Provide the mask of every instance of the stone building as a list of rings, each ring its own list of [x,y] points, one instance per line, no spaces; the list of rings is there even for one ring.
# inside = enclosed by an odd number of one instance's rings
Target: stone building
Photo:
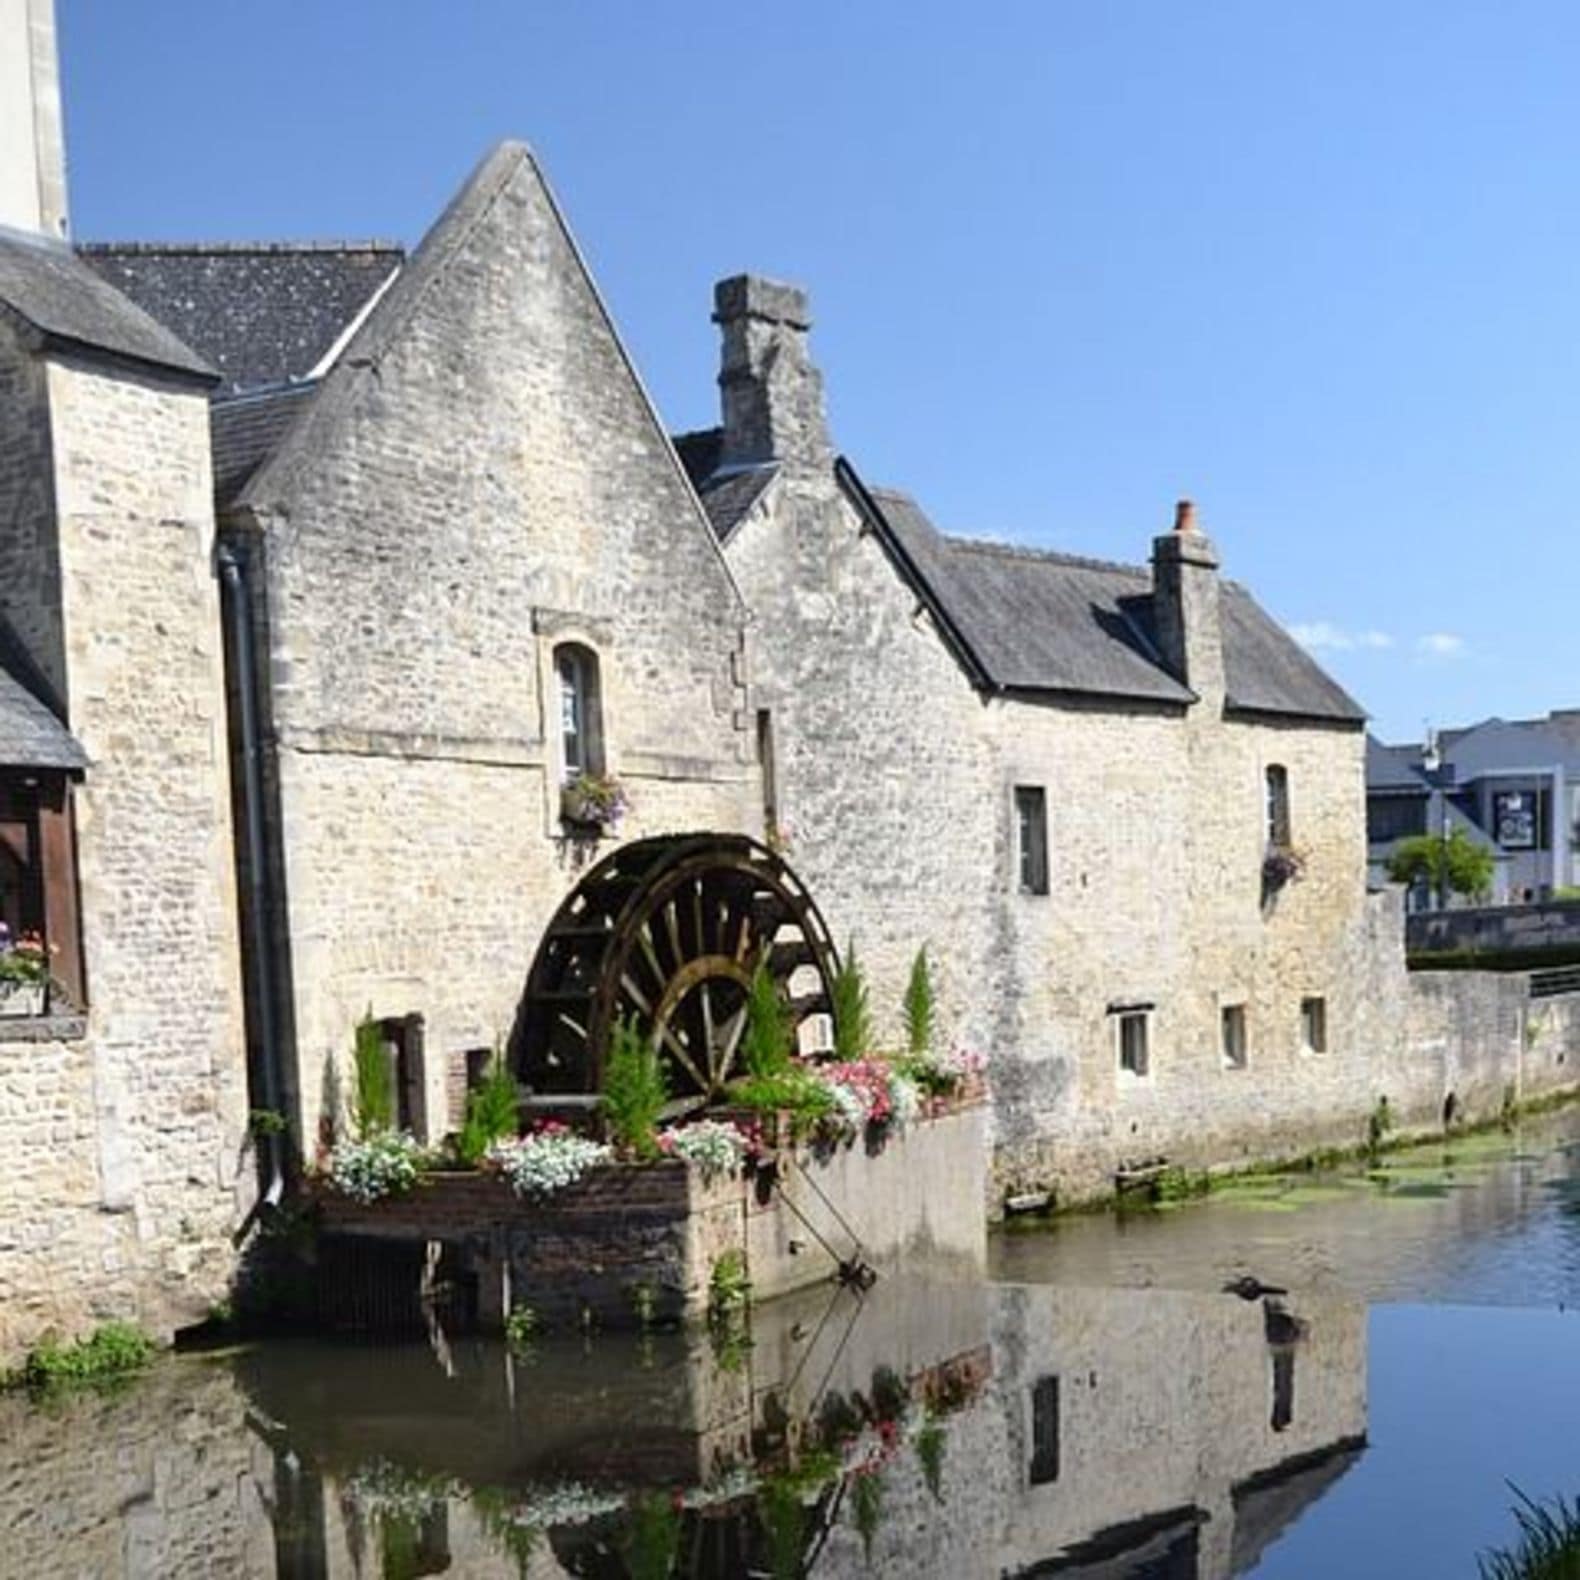
[[[284,1048],[281,1102],[310,1151],[327,1098],[343,1082],[356,1022],[371,1010],[398,1051],[404,1120],[435,1140],[451,1128],[467,1065],[508,1036],[540,935],[591,854],[561,819],[561,784],[581,769],[617,776],[632,802],[619,834],[741,829],[757,795],[745,704],[744,609],[714,538],[530,152],[507,142],[488,155],[410,258],[385,245],[220,247],[100,246],[84,251],[93,268],[208,354],[227,376],[212,413],[222,561],[235,606],[251,614],[231,642],[239,831],[258,817],[257,850],[242,840],[254,1049]]]
[[[1099,1189],[1124,1165],[1161,1157],[1190,1164],[1301,1145],[1315,1127],[1357,1123],[1376,1095],[1383,1054],[1375,940],[1380,921],[1366,893],[1363,711],[1232,581],[1188,505],[1153,543],[1150,567],[1115,565],[941,534],[909,496],[867,485],[831,444],[802,291],[744,276],[717,287],[715,319],[722,331],[722,427],[679,442],[754,617],[755,714],[765,756],[765,815],[790,831],[795,858],[841,938],[855,937],[892,1031],[910,958],[925,943],[940,976],[952,1033],[992,1054],[1000,1194]]]
[[[0,921],[12,947],[0,1028],[0,1366],[47,1329],[76,1330],[102,1318],[135,1316],[156,1332],[199,1319],[229,1288],[246,1100],[218,596],[212,571],[215,531],[208,435],[209,367],[174,336],[97,278],[61,239],[66,217],[51,9],[46,0],[3,0],[0,19],[4,143],[0,143]],[[22,937],[36,934],[51,968],[48,985],[17,980]]]

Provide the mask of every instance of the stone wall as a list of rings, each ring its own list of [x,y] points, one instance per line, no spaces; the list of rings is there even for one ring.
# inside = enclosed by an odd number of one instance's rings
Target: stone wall
[[[26,590],[36,601],[58,592],[58,607],[24,628],[43,669],[62,678],[69,723],[91,763],[74,796],[82,937],[89,1006],[86,1020],[0,1046],[0,1146],[17,1162],[0,1191],[0,1361],[12,1358],[49,1327],[71,1332],[108,1317],[136,1318],[158,1334],[199,1319],[230,1285],[246,1108],[217,597],[210,563],[214,538],[204,390],[58,356],[42,365],[48,404],[49,469],[25,485],[29,498],[54,504],[54,525],[29,536],[36,571]]]
[[[628,787],[634,808],[622,836],[695,829],[740,830],[755,795],[744,699],[743,609],[724,563],[529,154],[511,145],[491,156],[402,271],[316,397],[297,436],[253,484],[235,527],[263,532],[268,568],[268,656],[291,950],[302,1134],[312,1143],[330,1061],[345,1064],[360,1015],[426,1017],[428,1111],[442,1113],[447,1058],[508,1034],[541,931],[590,856],[559,828],[560,742],[552,654],[556,642],[575,639],[599,655],[607,765]]]
[[[985,1112],[980,1103],[965,1103],[875,1147],[859,1144],[826,1151],[787,1146],[775,1155],[775,1175],[705,1181],[696,1170],[675,1162],[600,1167],[544,1202],[522,1202],[498,1176],[474,1174],[436,1175],[402,1197],[360,1205],[323,1188],[317,1197],[324,1234],[314,1285],[319,1319],[333,1323],[366,1304],[349,1284],[366,1275],[361,1239],[420,1247],[433,1241],[453,1248],[455,1277],[476,1281],[478,1322],[495,1332],[514,1305],[530,1306],[539,1320],[564,1332],[590,1317],[600,1328],[629,1328],[638,1322],[638,1297],[652,1299],[651,1317],[663,1322],[705,1316],[713,1267],[728,1250],[741,1252],[754,1295],[760,1300],[831,1280],[839,1260],[860,1259],[891,1276],[907,1269],[978,1276],[986,1260],[986,1231],[979,1193],[985,1161]],[[415,1327],[420,1321],[416,1255],[406,1263],[390,1261],[387,1309]]]
[[[1407,917],[1407,946],[1411,954],[1468,951],[1489,954],[1552,951],[1562,960],[1573,959],[1580,946],[1580,906],[1571,902],[1521,906],[1489,906],[1420,913]]]
[[[812,892],[842,952],[853,940],[868,976],[878,1034],[891,1043],[898,1038],[903,990],[915,951],[928,946],[944,1035],[980,1046],[989,1038],[994,1007],[985,987],[996,942],[991,897],[1009,859],[994,780],[992,748],[983,728],[984,707],[884,553],[827,475],[797,473],[778,478],[727,541],[730,564],[752,609],[753,704],[772,716],[775,798],[791,861]]]

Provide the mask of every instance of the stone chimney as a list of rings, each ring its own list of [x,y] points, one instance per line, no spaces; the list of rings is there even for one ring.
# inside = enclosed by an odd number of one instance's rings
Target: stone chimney
[[[750,275],[739,275],[716,284],[714,320],[722,332],[721,401],[724,424],[720,466],[760,464],[771,461],[802,471],[828,470],[834,458],[826,418],[821,374],[808,356],[807,335],[811,322],[806,294],[796,287]]]
[[[1154,623],[1158,645],[1166,665],[1205,701],[1221,703],[1225,687],[1217,553],[1211,541],[1200,531],[1193,502],[1179,501],[1173,530],[1154,539],[1152,560]]]
[[[0,225],[62,239],[68,233],[62,119],[53,0],[0,0]]]

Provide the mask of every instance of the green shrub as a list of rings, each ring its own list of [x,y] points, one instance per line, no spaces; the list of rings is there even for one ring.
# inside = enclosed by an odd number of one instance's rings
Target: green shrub
[[[1409,884],[1425,880],[1435,889],[1443,888],[1469,898],[1481,899],[1490,891],[1495,868],[1495,858],[1491,849],[1476,843],[1460,828],[1455,828],[1446,839],[1428,834],[1413,836],[1400,841],[1389,860],[1388,875],[1393,882]]]
[[[475,1167],[495,1142],[515,1136],[518,1126],[519,1089],[502,1050],[496,1047],[481,1084],[467,1096],[465,1119],[455,1147],[460,1160],[468,1166]]]
[[[629,1508],[623,1533],[618,1545],[629,1580],[668,1580],[674,1571],[679,1551],[681,1533],[680,1514],[669,1497],[663,1493],[652,1493],[638,1498]]]
[[[604,1068],[601,1109],[608,1134],[615,1145],[639,1158],[650,1159],[658,1154],[656,1126],[669,1096],[665,1075],[657,1052],[640,1033],[635,1024],[623,1018],[616,1022]]]
[[[748,992],[746,1024],[742,1041],[743,1062],[748,1075],[758,1078],[776,1077],[789,1068],[794,1040],[794,1034],[787,1004],[764,959],[758,962],[751,976]]]
[[[88,1338],[64,1345],[46,1340],[29,1353],[13,1381],[36,1389],[83,1384],[124,1376],[145,1367],[156,1353],[153,1341],[133,1324],[112,1321],[97,1328]]]
[[[1478,1557],[1478,1569],[1481,1580],[1569,1580],[1580,1574],[1580,1499],[1567,1503],[1560,1495],[1550,1505],[1534,1502],[1515,1487],[1518,1503],[1513,1512],[1521,1535],[1514,1549],[1493,1551]]]
[[[872,1042],[872,1030],[867,987],[852,938],[845,957],[835,974],[832,985],[835,1055],[842,1062],[857,1062],[869,1053]]]
[[[924,1061],[931,1051],[935,1027],[935,998],[925,946],[917,952],[913,962],[903,1002],[903,1015],[909,1057]]]
[[[358,1138],[365,1140],[378,1132],[393,1129],[395,1120],[395,1096],[393,1067],[379,1024],[370,1011],[356,1027],[354,1057],[355,1079],[355,1124]]]
[[[820,1119],[833,1111],[834,1099],[828,1086],[808,1071],[791,1066],[778,1075],[748,1077],[731,1083],[727,1089],[728,1100],[742,1107],[769,1112],[785,1111],[807,1120]]]
[[[714,1262],[710,1271],[708,1313],[710,1321],[717,1323],[725,1321],[748,1306],[750,1301],[751,1287],[745,1255],[739,1248],[731,1247],[721,1252]]]

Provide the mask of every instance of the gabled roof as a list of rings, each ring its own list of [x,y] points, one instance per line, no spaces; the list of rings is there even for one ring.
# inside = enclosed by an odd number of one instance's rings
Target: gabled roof
[[[7,310],[46,346],[95,352],[212,384],[216,376],[206,362],[173,333],[87,267],[64,242],[0,227],[0,311]]]
[[[404,259],[404,248],[387,241],[302,243],[80,243],[77,250],[85,265],[206,357],[222,373],[224,390],[233,391],[308,377]]]
[[[216,399],[211,406],[211,437],[216,507],[226,509],[266,459],[276,449],[299,412],[304,409],[317,387],[317,381],[304,380]]]
[[[81,770],[87,766],[86,754],[49,705],[41,699],[44,688],[10,629],[0,618],[0,767]]]
[[[1005,691],[1081,695],[1184,706],[1195,694],[1165,665],[1154,638],[1151,577],[1149,569],[940,534],[911,497],[891,490],[863,490],[855,485],[879,512],[885,527],[925,586],[933,604],[984,685]],[[1225,581],[1220,588],[1228,710],[1354,725],[1364,722],[1364,712],[1237,583]]]

